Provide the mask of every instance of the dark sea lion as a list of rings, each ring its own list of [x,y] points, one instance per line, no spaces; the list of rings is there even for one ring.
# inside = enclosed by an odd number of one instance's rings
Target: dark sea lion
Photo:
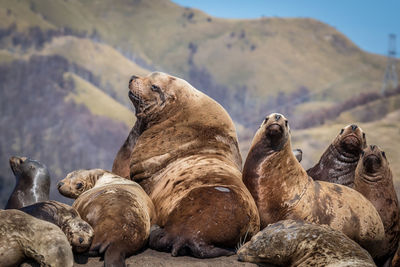
[[[307,170],[308,175],[314,179],[339,184],[345,185],[350,187],[354,187],[354,174],[361,152],[366,146],[366,137],[361,128],[354,124],[351,124],[342,129],[322,155],[318,163],[313,167]]]
[[[303,153],[301,149],[294,149],[293,152],[296,158],[299,162],[301,162]]]
[[[354,189],[361,193],[364,196],[374,205],[382,220],[385,231],[385,245],[383,245],[381,249],[387,252],[377,261],[378,265],[382,264],[392,257],[396,251],[400,240],[400,232],[399,209],[398,199],[393,184],[393,177],[385,152],[375,145],[370,145],[363,151],[355,172]]]
[[[53,224],[36,218],[21,211],[13,209],[8,210],[0,210],[0,267],[14,267],[29,259],[33,259],[42,266],[61,267],[73,267],[73,254],[69,243],[65,235],[60,228]]]
[[[40,162],[24,157],[10,157],[10,166],[16,178],[16,185],[6,205],[5,209],[18,209],[41,201],[45,201],[49,200],[50,181],[50,177],[46,166]]]
[[[100,169],[95,169],[91,170],[80,170],[69,173],[65,179],[61,180],[58,184],[58,189],[60,193],[67,197],[76,198],[72,206],[79,212],[83,220],[87,221],[94,229],[94,235],[90,251],[97,251],[101,254],[104,254],[104,260],[105,266],[125,266],[125,258],[132,255],[143,247],[147,241],[150,233],[151,224],[156,223],[156,214],[153,204],[148,196],[138,184],[132,181]]]
[[[259,216],[253,199],[241,180],[241,160],[234,123],[222,106],[181,79],[163,73],[155,72],[146,77],[131,77],[129,96],[136,110],[137,121],[126,142],[121,148],[114,162],[114,167],[120,165],[121,169],[113,168],[114,172],[127,177],[126,173],[127,154],[130,161],[130,177],[141,185],[151,198],[157,211],[160,228],[151,232],[149,244],[151,248],[163,251],[171,251],[172,255],[190,255],[201,258],[206,258],[234,254],[232,249],[246,235],[251,236],[259,231]]]
[[[328,225],[334,229],[344,232],[347,236],[354,240],[370,252],[374,258],[379,255],[379,246],[384,238],[384,231],[382,222],[379,215],[373,205],[357,191],[342,185],[312,180],[292,153],[291,145],[290,130],[287,119],[281,114],[273,113],[266,118],[255,135],[244,166],[243,175],[243,180],[255,199],[260,215],[262,229],[269,224],[286,219],[304,220],[313,223]]]
[[[240,261],[246,261],[256,263],[268,263],[280,266],[291,266],[295,267],[306,266],[346,266],[350,267],[357,266],[362,267],[375,266],[374,262],[368,252],[362,248],[355,242],[339,231],[334,230],[327,226],[308,223],[303,221],[289,220],[284,220],[270,225],[251,238],[252,239],[238,250],[238,257]]]
[[[46,201],[37,203],[21,208],[20,210],[35,217],[52,223],[60,227],[61,229],[67,237],[75,252],[81,253],[89,249],[91,244],[94,232],[91,226],[81,218],[77,211],[72,207],[60,202],[54,201]]]

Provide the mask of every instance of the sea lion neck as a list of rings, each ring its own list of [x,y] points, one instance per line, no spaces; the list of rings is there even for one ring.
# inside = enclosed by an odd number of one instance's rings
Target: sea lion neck
[[[315,180],[318,176],[318,180],[327,181],[353,187],[354,183],[354,174],[357,164],[359,160],[359,156],[353,154],[347,153],[343,151],[333,144],[330,144],[321,157],[319,162],[313,167],[306,172]]]

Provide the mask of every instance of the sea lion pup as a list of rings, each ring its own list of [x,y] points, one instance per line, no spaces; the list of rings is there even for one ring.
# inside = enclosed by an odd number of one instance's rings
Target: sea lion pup
[[[79,212],[83,220],[87,221],[94,228],[94,235],[90,251],[97,251],[101,254],[104,254],[104,266],[125,266],[125,258],[130,256],[142,248],[148,239],[150,231],[151,224],[156,222],[156,215],[154,207],[150,199],[144,191],[137,183],[101,169],[94,169],[90,170],[80,170],[69,173],[66,177],[58,183],[58,189],[61,194],[67,197],[76,198],[72,206]]]
[[[157,212],[160,229],[152,231],[149,242],[151,248],[163,251],[171,251],[172,256],[189,255],[200,258],[207,258],[233,254],[232,248],[246,236],[251,236],[259,231],[259,216],[253,199],[241,180],[241,160],[234,123],[222,106],[212,99],[194,88],[184,80],[162,73],[156,72],[142,78],[133,76],[129,85],[129,96],[135,107],[138,120],[132,132],[131,144],[125,143],[118,154],[130,155],[130,177],[141,185],[153,201]],[[117,155],[113,166],[122,166],[115,161],[123,159]],[[134,143],[132,153],[125,150]]]
[[[354,189],[361,193],[364,196],[374,205],[382,220],[385,231],[385,244],[381,249],[387,252],[383,257],[378,260],[378,265],[382,264],[387,260],[391,258],[396,251],[400,238],[400,232],[399,209],[398,199],[393,184],[393,177],[385,152],[375,145],[370,145],[363,151],[355,172]]]
[[[352,188],[354,185],[354,174],[361,152],[366,146],[366,137],[361,128],[354,124],[351,124],[342,129],[325,151],[317,164],[313,167],[307,170],[308,175],[312,177],[315,180],[319,180],[345,185]]]
[[[10,158],[10,166],[16,178],[16,185],[6,205],[5,209],[18,209],[37,202],[49,200],[50,181],[50,177],[46,166],[40,162],[24,157],[14,157],[16,156]]]
[[[81,218],[77,211],[72,207],[63,203],[55,201],[46,201],[37,203],[21,208],[20,210],[35,217],[52,223],[60,227],[61,229],[67,237],[75,252],[81,253],[89,249],[91,244],[94,232],[91,226]]]
[[[375,266],[374,262],[370,255],[358,244],[339,231],[334,230],[327,226],[308,223],[303,221],[289,220],[283,220],[268,226],[251,238],[252,239],[238,250],[238,260],[256,263],[267,263],[282,266],[345,266],[351,267],[356,266],[362,267]]]
[[[53,224],[36,218],[19,210],[11,209],[9,210],[0,210],[0,266],[5,267],[12,267],[17,266],[25,260],[32,259],[38,262],[40,266],[63,267],[73,267],[73,254],[69,243],[65,235],[60,228]]]
[[[271,223],[286,219],[297,219],[319,224],[326,224],[335,229],[343,232],[370,252],[373,257],[379,254],[378,248],[384,237],[383,225],[379,215],[371,203],[358,192],[346,186],[320,181],[313,181],[307,174],[292,152],[290,134],[290,130],[287,119],[281,114],[273,113],[266,118],[255,135],[244,166],[243,175],[243,180],[253,196],[259,210],[262,229]]]

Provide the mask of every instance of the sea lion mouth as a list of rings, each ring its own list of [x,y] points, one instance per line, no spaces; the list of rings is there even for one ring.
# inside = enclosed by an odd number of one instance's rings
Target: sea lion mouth
[[[12,156],[9,160],[10,166],[15,176],[18,170],[20,165],[26,160],[26,158],[22,158],[14,156]]]
[[[267,136],[274,139],[279,138],[281,138],[283,135],[283,130],[280,124],[275,123],[270,125],[267,128]]]
[[[135,95],[132,91],[129,91],[128,95],[131,101],[135,107],[140,104],[141,101],[140,100],[139,96]]]
[[[374,173],[380,168],[382,160],[377,156],[373,154],[367,155],[369,156],[364,157],[363,162],[364,167],[367,173]]]
[[[351,134],[343,138],[342,142],[341,140],[341,145],[344,149],[344,150],[353,154],[357,154],[360,153],[361,149],[361,142],[360,138],[353,134]]]

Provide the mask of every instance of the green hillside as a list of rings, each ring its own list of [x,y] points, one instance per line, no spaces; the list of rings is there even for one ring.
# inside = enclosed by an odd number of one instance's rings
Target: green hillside
[[[332,27],[312,19],[263,18],[251,20],[234,20],[214,18],[198,10],[181,7],[171,2],[162,0],[138,1],[108,0],[100,1],[26,0],[1,2],[0,18],[5,26],[15,23],[19,32],[27,31],[29,26],[37,26],[44,30],[49,29],[67,29],[113,47],[129,58],[138,61],[141,65],[165,71],[185,78],[222,103],[239,123],[252,127],[258,123],[257,117],[280,108],[282,104],[278,97],[278,91],[284,98],[285,105],[293,106],[302,105],[297,110],[301,112],[317,112],[312,103],[344,101],[353,95],[363,92],[379,91],[385,65],[384,57],[363,52],[348,39]],[[109,74],[103,79],[108,81],[116,91],[125,90],[122,80],[119,81],[104,68],[98,72]],[[298,98],[289,97],[301,87],[306,88],[309,93],[306,103],[297,103]],[[78,61],[93,61],[94,56],[86,55],[83,51],[74,53]],[[99,65],[114,58],[111,54],[104,53],[95,65]],[[56,49],[52,52],[63,54],[61,50]],[[117,92],[119,101],[123,93]],[[133,72],[144,73],[139,68]],[[111,71],[123,71],[114,67]]]

